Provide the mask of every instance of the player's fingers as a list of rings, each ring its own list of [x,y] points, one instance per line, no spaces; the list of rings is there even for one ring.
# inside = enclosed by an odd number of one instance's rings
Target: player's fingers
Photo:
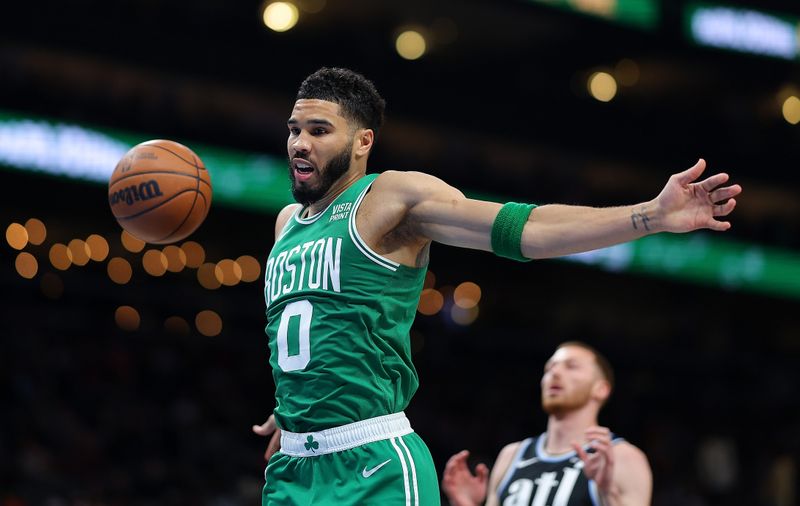
[[[252,429],[254,433],[264,436],[271,434],[275,431],[276,427],[274,416],[275,415],[271,415],[263,424],[259,425],[253,425]]]
[[[280,436],[281,432],[279,428],[273,434],[268,445],[264,455],[265,460],[268,461],[276,452],[280,450]]]
[[[271,432],[264,426],[266,425],[253,425],[252,427],[252,431],[256,434],[263,436],[268,436]]]
[[[462,469],[466,467],[466,459],[468,458],[469,452],[466,450],[462,450],[449,458],[446,464],[445,469],[445,475],[449,472],[455,472]]]
[[[726,187],[720,188],[710,193],[710,198],[712,202],[721,202],[729,199],[741,193],[741,186],[737,185],[734,185]]]
[[[476,466],[476,472],[478,479],[482,482],[488,481],[489,471],[488,467],[485,464],[481,463]]]
[[[702,173],[705,169],[706,165],[705,161],[701,158],[693,166],[688,169],[673,176],[681,185],[685,185],[690,183],[696,180]]]
[[[594,439],[588,445],[598,453],[603,454],[607,454],[610,450],[612,446],[610,442],[602,439]]]
[[[589,457],[582,447],[577,443],[572,441],[571,445],[572,447],[575,451],[580,459],[585,463],[587,463],[589,459]]]
[[[726,216],[732,212],[735,207],[737,203],[735,199],[731,199],[726,202],[722,204],[718,204],[714,206],[713,211],[714,216]]]
[[[729,180],[729,175],[725,173],[720,173],[709,177],[698,183],[703,190],[709,193],[720,185],[724,183]]]

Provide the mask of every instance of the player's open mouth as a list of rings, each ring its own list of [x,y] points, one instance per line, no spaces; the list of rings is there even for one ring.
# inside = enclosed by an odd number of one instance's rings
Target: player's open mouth
[[[299,180],[306,180],[311,177],[315,169],[311,163],[306,160],[298,158],[294,158],[292,161],[292,166],[294,170],[295,174],[295,178]]]

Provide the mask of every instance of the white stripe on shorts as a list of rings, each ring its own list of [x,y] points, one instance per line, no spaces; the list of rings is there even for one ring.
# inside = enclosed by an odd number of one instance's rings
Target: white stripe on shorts
[[[394,438],[391,438],[391,443],[398,455],[402,467],[403,475],[403,481],[406,499],[406,506],[411,506],[411,496],[409,482],[409,477],[408,468],[405,461],[406,460],[402,452],[398,446]]]
[[[415,505],[418,506],[419,504],[419,497],[417,479],[415,464],[412,456],[403,439],[401,438],[397,438],[407,454],[411,470],[412,481],[415,501]]]

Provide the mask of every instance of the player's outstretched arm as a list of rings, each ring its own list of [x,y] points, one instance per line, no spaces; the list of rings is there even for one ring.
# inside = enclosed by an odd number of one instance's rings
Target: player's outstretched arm
[[[553,204],[540,206],[531,212],[523,228],[520,247],[522,255],[527,258],[546,258],[587,251],[625,242],[658,232],[685,232],[705,228],[718,231],[730,229],[730,223],[717,219],[727,216],[736,206],[734,197],[742,191],[740,185],[722,186],[728,179],[728,174],[720,173],[698,181],[705,168],[705,161],[700,160],[693,167],[672,176],[656,198],[640,204],[619,207],[601,208]],[[386,172],[380,176],[373,187],[381,194],[385,204],[403,207],[412,228],[422,238],[456,246],[492,251],[492,227],[501,208],[500,204],[466,198],[461,192],[432,176],[421,173]]]

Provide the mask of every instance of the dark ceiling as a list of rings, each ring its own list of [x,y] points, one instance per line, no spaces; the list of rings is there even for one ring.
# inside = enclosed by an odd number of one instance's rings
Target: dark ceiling
[[[137,131],[147,134],[282,154],[286,119],[295,89],[304,76],[322,65],[349,66],[373,79],[388,101],[388,122],[372,162],[373,169],[395,168],[427,170],[458,186],[540,202],[563,201],[605,205],[651,198],[669,173],[685,168],[702,155],[714,170],[727,170],[747,188],[738,208],[734,234],[768,243],[797,247],[800,207],[795,198],[800,182],[791,162],[798,158],[798,130],[780,118],[779,92],[798,81],[798,63],[701,48],[688,43],[682,34],[680,13],[684,2],[662,2],[662,18],[656,31],[642,31],[524,1],[379,2],[363,0],[304,0],[300,5],[325,5],[319,13],[303,13],[298,26],[285,33],[271,32],[260,23],[260,2],[130,0],[111,2],[17,2],[0,20],[0,106],[4,108]],[[641,73],[637,84],[623,87],[611,103],[599,103],[584,93],[586,75],[595,69],[612,68],[624,57],[635,61]],[[393,37],[402,26],[418,26],[431,33],[432,50],[419,61],[404,61],[394,52]],[[796,2],[738,1],[733,4],[800,15]]]

